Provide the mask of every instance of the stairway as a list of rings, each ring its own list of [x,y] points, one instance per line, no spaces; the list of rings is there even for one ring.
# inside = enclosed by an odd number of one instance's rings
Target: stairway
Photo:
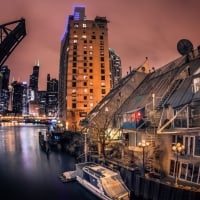
[[[148,152],[147,153],[145,167],[146,165],[146,171],[150,173],[154,172],[155,170],[154,164],[155,162],[155,157],[159,150],[160,137],[156,136],[158,135],[152,134],[147,134],[145,139],[148,143],[149,142]]]

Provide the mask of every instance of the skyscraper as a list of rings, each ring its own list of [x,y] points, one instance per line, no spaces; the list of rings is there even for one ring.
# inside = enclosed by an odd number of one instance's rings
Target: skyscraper
[[[46,100],[46,115],[49,116],[57,117],[58,99],[58,80],[56,79],[52,79],[50,78],[50,74],[48,74],[47,77],[47,83]]]
[[[75,7],[74,11],[74,15],[69,15],[68,22],[61,44],[60,64],[59,79],[59,116],[62,121],[66,123],[66,127],[68,130],[77,131],[81,129],[79,125],[80,120],[84,118],[110,90],[110,72],[109,59],[108,36],[108,20],[104,17],[97,16],[94,20],[87,20],[85,14],[85,7]]]
[[[38,88],[39,71],[39,62],[37,65],[33,66],[33,72],[30,76],[29,85],[29,89],[33,91],[35,100],[36,100],[37,96]]]
[[[12,81],[13,93],[13,111],[15,114],[16,115],[28,115],[28,108],[27,91],[27,83],[25,82],[20,82],[14,81],[13,83]]]
[[[9,84],[10,72],[10,68],[9,70],[8,66],[1,66],[0,69],[0,114],[4,114],[8,109],[9,95],[10,97],[9,93],[9,89],[8,88]]]

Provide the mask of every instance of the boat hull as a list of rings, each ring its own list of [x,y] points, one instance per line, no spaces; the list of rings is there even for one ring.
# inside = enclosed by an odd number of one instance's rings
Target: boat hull
[[[91,184],[85,180],[78,176],[77,176],[76,180],[84,187],[94,194],[95,195],[104,200],[112,200],[112,199],[106,196],[102,193],[103,192],[99,190]]]

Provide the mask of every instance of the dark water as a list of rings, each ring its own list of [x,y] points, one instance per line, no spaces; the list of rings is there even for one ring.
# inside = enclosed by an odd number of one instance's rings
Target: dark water
[[[5,200],[76,200],[99,200],[99,199],[76,182],[66,183],[62,183],[58,177],[63,172],[69,170],[74,170],[74,166],[75,162],[74,158],[65,153],[60,150],[51,152],[49,156],[48,156],[40,149],[38,141],[38,132],[43,128],[34,126],[6,127],[2,126],[0,129],[0,193],[0,199]]]

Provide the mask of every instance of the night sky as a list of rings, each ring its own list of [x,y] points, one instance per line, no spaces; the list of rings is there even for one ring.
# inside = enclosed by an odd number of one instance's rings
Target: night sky
[[[199,23],[200,17],[200,0],[76,0],[6,0],[1,0],[0,10],[1,10],[0,24],[2,24],[20,19],[21,17],[25,18],[26,22],[27,35],[17,47],[4,64],[8,66],[11,70],[11,79],[22,81],[29,81],[29,76],[32,72],[33,67],[39,58],[40,66],[39,90],[46,89],[46,79],[47,73],[51,73],[51,78],[58,78],[60,49],[61,38],[65,30],[67,20],[69,15],[73,14],[74,7],[80,5],[86,7],[86,15],[87,19],[92,20],[97,16],[105,17],[111,22],[108,24],[109,46],[115,50],[121,58],[124,77],[131,66],[132,69],[136,68],[145,61],[145,57],[149,58],[150,66],[158,68],[179,57],[176,45],[180,39],[189,39],[193,44],[195,49],[200,43],[200,27]]]

